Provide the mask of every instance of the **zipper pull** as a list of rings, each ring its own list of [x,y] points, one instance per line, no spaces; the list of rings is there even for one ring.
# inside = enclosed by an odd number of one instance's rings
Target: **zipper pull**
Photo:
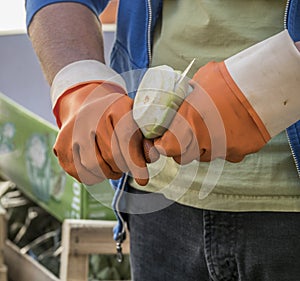
[[[120,242],[116,242],[116,258],[119,263],[121,263],[123,260],[122,245],[122,243]]]

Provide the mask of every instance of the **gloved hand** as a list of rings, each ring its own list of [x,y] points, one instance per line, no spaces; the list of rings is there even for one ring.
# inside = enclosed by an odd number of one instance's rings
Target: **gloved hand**
[[[193,90],[189,96],[184,100],[171,124],[169,128],[162,137],[155,140],[155,146],[160,153],[167,156],[173,157],[176,162],[181,164],[185,164],[195,160],[207,162],[217,158],[222,158],[232,162],[237,162],[242,160],[246,154],[252,153],[258,151],[269,139],[268,135],[261,132],[245,107],[236,97],[233,90],[238,90],[232,81],[229,82],[229,77],[223,78],[224,72],[224,63],[209,63],[198,71],[190,82]]]
[[[299,71],[300,65],[300,55],[297,48],[286,30],[263,41],[220,63],[210,63],[199,69],[190,83],[194,89],[181,105],[169,128],[162,137],[155,140],[155,146],[161,154],[172,157],[177,162],[182,164],[191,162],[193,160],[210,161],[216,158],[222,158],[232,162],[239,162],[248,154],[256,152],[265,145],[268,140],[295,122],[300,119],[300,101],[298,92],[300,77]]]
[[[148,181],[148,172],[146,166],[146,160],[143,154],[143,137],[132,117],[131,111],[133,103],[132,99],[127,96],[125,90],[116,84],[106,82],[100,83],[88,83],[73,87],[64,93],[59,99],[54,110],[57,118],[58,123],[61,127],[54,147],[54,151],[58,158],[60,164],[64,170],[81,182],[90,185],[100,182],[107,178],[112,179],[116,179],[120,178],[123,172],[131,172],[132,175],[140,185],[145,185]],[[147,142],[145,150],[149,148]]]

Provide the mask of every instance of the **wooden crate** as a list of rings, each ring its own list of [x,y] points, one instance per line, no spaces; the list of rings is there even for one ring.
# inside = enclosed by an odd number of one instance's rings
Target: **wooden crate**
[[[7,279],[7,268],[5,264],[4,263],[3,250],[4,252],[4,245],[6,238],[6,223],[5,216],[6,212],[2,207],[0,204],[0,281],[6,281]]]
[[[37,281],[57,281],[61,280],[54,275],[30,256],[26,254],[22,254],[17,246],[10,241],[6,239],[4,250],[4,255],[8,270],[8,274],[9,280],[14,281],[30,281],[28,280]]]
[[[61,281],[83,281],[87,280],[88,272],[88,258],[89,254],[112,254],[116,253],[116,249],[115,242],[112,237],[113,228],[116,223],[115,221],[78,220],[73,220],[69,219],[64,221],[62,233],[62,248],[60,274]],[[128,237],[122,245],[124,254],[129,254],[129,239]]]
[[[7,267],[4,265],[3,264],[0,268],[0,281],[7,281]]]
[[[116,221],[74,220],[68,219],[63,222],[62,237],[62,250],[61,259],[60,278],[58,278],[42,266],[30,256],[22,254],[19,249],[11,242],[6,240],[4,248],[4,253],[5,259],[8,269],[8,275],[11,281],[26,281],[31,280],[54,281],[88,281],[88,260],[90,254],[112,254],[116,253],[115,242],[112,237],[112,231]],[[123,254],[129,254],[129,238],[127,238],[123,245]]]

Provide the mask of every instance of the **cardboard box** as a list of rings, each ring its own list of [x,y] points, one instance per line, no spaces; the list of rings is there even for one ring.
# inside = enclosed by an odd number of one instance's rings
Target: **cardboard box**
[[[31,199],[55,217],[61,221],[66,218],[83,219],[91,219],[112,220],[116,219],[110,207],[114,191],[107,180],[102,183],[89,189],[95,194],[90,193],[85,186],[66,174],[59,165],[57,159],[52,152],[52,148],[56,138],[57,132],[57,128],[49,122],[36,115],[10,99],[5,95],[0,93],[0,174],[3,178],[8,179],[15,183],[21,191]]]

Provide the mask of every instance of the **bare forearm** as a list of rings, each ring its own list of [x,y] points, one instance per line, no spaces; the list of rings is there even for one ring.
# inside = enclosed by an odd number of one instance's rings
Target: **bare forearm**
[[[103,40],[102,35],[101,24],[96,16],[87,8],[81,4],[71,3],[60,3],[47,6],[39,11],[35,16],[29,28],[29,33],[32,43],[41,63],[43,70],[45,76],[50,85],[58,71],[69,63],[80,60],[91,59],[104,62]]]

